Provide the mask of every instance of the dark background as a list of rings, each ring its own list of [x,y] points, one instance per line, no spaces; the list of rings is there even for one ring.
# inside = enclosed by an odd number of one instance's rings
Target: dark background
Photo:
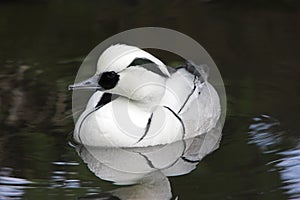
[[[164,0],[134,0],[90,1],[76,0],[71,1],[61,0],[44,1],[10,0],[0,2],[0,166],[4,175],[19,177],[39,183],[31,189],[24,189],[24,196],[29,199],[54,196],[65,200],[69,193],[76,196],[84,195],[88,189],[106,190],[115,186],[99,180],[85,166],[72,148],[67,144],[73,129],[73,123],[71,115],[71,94],[66,87],[73,82],[81,62],[92,49],[108,37],[125,30],[138,27],[151,26],[170,28],[188,35],[198,41],[209,53],[217,65],[224,80],[228,99],[227,117],[220,149],[205,159],[191,175],[170,179],[174,193],[182,199],[285,199],[287,195],[292,196],[298,193],[297,189],[293,192],[286,188],[287,183],[282,174],[285,169],[276,167],[276,162],[284,157],[280,152],[297,149],[300,134],[299,115],[300,107],[299,56],[300,36],[300,2],[296,0],[250,0],[246,1],[230,0]],[[256,117],[266,120],[264,129],[269,135],[253,138],[249,130]],[[69,177],[78,179],[82,186],[70,191],[62,187],[48,189],[53,184],[63,184]],[[64,181],[53,179],[53,173],[58,169],[67,172],[75,172],[76,175],[65,175]],[[61,160],[67,162],[78,162],[76,166],[58,166],[54,163]],[[275,128],[269,125],[275,121],[279,123]],[[265,148],[273,150],[266,153]]]

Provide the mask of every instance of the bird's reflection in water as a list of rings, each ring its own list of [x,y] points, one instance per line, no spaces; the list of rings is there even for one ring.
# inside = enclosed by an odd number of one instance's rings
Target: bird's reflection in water
[[[125,199],[155,199],[160,200],[172,198],[172,194],[168,176],[175,176],[187,174],[193,170],[202,158],[218,148],[221,137],[222,126],[220,123],[214,128],[208,132],[199,136],[185,140],[169,144],[150,147],[138,148],[114,148],[82,146],[77,146],[76,149],[80,156],[94,174],[103,180],[111,181],[117,185],[131,185],[111,191],[98,194],[81,197],[79,199]]]

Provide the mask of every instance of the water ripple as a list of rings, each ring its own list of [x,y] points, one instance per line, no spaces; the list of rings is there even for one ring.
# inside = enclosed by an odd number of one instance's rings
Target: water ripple
[[[12,177],[12,173],[13,169],[4,167],[0,169],[0,199],[21,199],[24,193],[24,187],[25,189],[28,185],[29,184],[34,183],[32,182],[22,178]]]
[[[253,118],[253,123],[249,127],[249,139],[248,144],[254,144],[260,149],[262,153],[275,155],[280,158],[272,161],[267,164],[269,165],[273,165],[273,171],[278,171],[283,186],[281,188],[289,195],[291,199],[300,199],[300,152],[299,145],[290,149],[286,150],[283,149],[286,143],[294,143],[289,138],[285,137],[287,131],[282,128],[279,121],[269,116],[265,115],[260,115],[262,116]]]
[[[292,149],[290,150],[284,151],[280,153],[280,154],[284,156],[276,165],[280,171],[280,175],[282,180],[284,184],[283,189],[285,189],[287,194],[291,195],[292,198],[300,198],[300,149]]]
[[[253,144],[257,145],[262,152],[263,153],[272,153],[280,151],[279,147],[282,141],[282,136],[284,132],[280,127],[280,122],[277,120],[267,115],[262,115],[259,117],[252,118],[254,122],[249,126],[249,139],[248,144]]]

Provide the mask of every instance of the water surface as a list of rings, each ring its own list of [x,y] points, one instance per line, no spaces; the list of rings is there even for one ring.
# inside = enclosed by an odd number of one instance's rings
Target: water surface
[[[73,199],[124,188],[100,179],[94,175],[69,142],[73,128],[71,113],[71,95],[66,86],[74,81],[76,73],[82,60],[88,52],[107,37],[127,29],[143,26],[161,26],[177,30],[191,36],[204,46],[215,61],[225,81],[228,103],[228,112],[219,149],[203,159],[190,174],[168,178],[172,196],[181,199],[295,199],[300,198],[299,139],[300,84],[298,80],[299,72],[300,20],[299,3],[294,0],[259,1],[253,0],[242,3],[237,1],[170,1],[85,1],[77,0],[70,2],[58,0],[50,1],[0,1],[0,167],[0,199]],[[167,63],[175,60],[166,58]]]

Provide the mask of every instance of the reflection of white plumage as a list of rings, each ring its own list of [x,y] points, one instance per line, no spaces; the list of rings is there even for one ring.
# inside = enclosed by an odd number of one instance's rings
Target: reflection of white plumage
[[[168,199],[172,197],[170,184],[167,177],[172,176],[184,175],[192,171],[203,157],[217,149],[220,141],[222,128],[220,123],[216,123],[218,125],[208,132],[193,138],[179,141],[169,144],[146,147],[130,148],[96,147],[77,145],[76,149],[82,159],[87,165],[90,170],[95,173],[95,175],[103,180],[111,181],[115,184],[120,185],[133,185],[135,186],[122,187],[116,190],[80,198],[78,199],[133,199],[155,199],[159,200]]]
[[[159,60],[150,54],[136,47],[125,45],[114,45],[105,50],[101,55],[98,61],[96,74],[88,80],[70,86],[70,89],[92,89],[97,90],[90,99],[85,110],[81,115],[76,124],[74,135],[75,140],[86,145],[97,146],[112,146],[127,147],[150,146],[169,143],[186,138],[192,137],[208,131],[215,126],[220,115],[220,104],[218,95],[215,90],[207,81],[207,75],[202,67],[189,62],[178,68],[169,72],[167,67]]]

